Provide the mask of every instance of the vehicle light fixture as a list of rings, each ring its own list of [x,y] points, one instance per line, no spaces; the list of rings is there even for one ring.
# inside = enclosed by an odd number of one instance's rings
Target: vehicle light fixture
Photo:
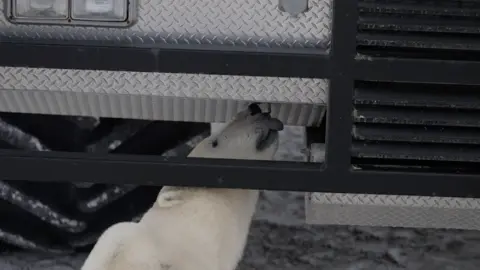
[[[73,6],[72,11],[72,19],[88,20],[97,21],[97,20],[102,21],[108,20],[109,21],[125,21],[127,18],[127,0],[76,0],[71,2]]]
[[[6,16],[12,23],[33,24],[81,25],[103,27],[123,27],[130,26],[134,21],[136,13],[136,0],[8,0],[6,8]]]
[[[68,0],[15,0],[14,3],[13,13],[12,15],[17,18],[24,18],[47,19],[51,19],[55,18],[62,19],[67,19],[68,15]]]

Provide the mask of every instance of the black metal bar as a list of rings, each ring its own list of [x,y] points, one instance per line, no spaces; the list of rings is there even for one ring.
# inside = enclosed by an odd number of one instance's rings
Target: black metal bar
[[[407,59],[379,58],[371,58],[369,59],[355,61],[354,78],[360,80],[383,81],[412,82],[429,83],[464,84],[473,85],[480,84],[480,76],[477,75],[480,68],[480,62],[444,60]]]
[[[343,184],[347,186],[342,188],[342,192],[362,193],[373,194],[402,195],[430,196],[453,197],[471,197],[480,198],[480,181],[478,181],[478,175],[456,174],[419,173],[400,171],[353,171],[349,182]]]
[[[326,167],[328,171],[343,175],[347,173],[350,166],[351,133],[352,119],[351,120],[353,89],[354,89],[353,72],[354,59],[356,52],[356,23],[358,19],[357,1],[334,1],[334,8],[332,52],[332,64],[333,74],[330,82],[328,110],[326,160]],[[335,181],[335,179],[331,179],[328,181]]]
[[[330,76],[330,60],[328,55],[318,50],[309,50],[252,49],[236,50],[225,48],[211,48],[199,46],[174,46],[150,48],[93,45],[85,44],[42,44],[22,42],[20,43],[0,42],[0,66],[6,66],[40,68],[81,69],[151,72],[219,74],[261,76],[322,78]]]
[[[32,152],[1,150],[0,155],[0,178],[6,180],[56,181],[85,182],[126,184],[168,185],[235,187],[242,187],[257,188],[261,186],[266,189],[271,188],[288,189],[295,185],[294,180],[290,181],[285,178],[285,174],[296,173],[307,176],[306,181],[310,187],[315,186],[315,181],[311,181],[319,171],[318,164],[294,162],[273,162],[242,160],[182,159],[174,159],[166,157],[114,154],[99,156],[80,153],[66,153]],[[18,170],[18,164],[22,164],[22,169]]]
[[[210,160],[191,159],[180,161],[174,161],[162,158],[143,157],[135,156],[126,162],[125,156],[117,155],[106,158],[67,153],[40,153],[8,155],[4,152],[0,157],[1,170],[0,177],[5,180],[19,180],[69,182],[77,182],[86,181],[100,183],[122,184],[196,186],[231,188],[245,188],[279,190],[359,193],[405,195],[464,197],[480,197],[480,182],[477,175],[436,174],[424,173],[356,171],[341,175],[335,172],[319,171],[316,164],[309,165],[293,162],[258,162],[254,161]],[[18,164],[22,164],[22,170],[17,169]],[[38,156],[47,156],[42,158]]]
[[[42,44],[23,42],[13,43],[4,41],[0,42],[0,66],[43,68],[113,70],[151,72],[201,73],[210,74],[319,78],[331,78],[350,74],[341,57],[353,62],[351,56],[355,34],[349,33],[347,29],[341,29],[342,25],[352,21],[357,14],[356,10],[355,13],[341,13],[338,22],[334,21],[332,56],[313,50],[283,49],[279,50],[275,49],[253,50],[249,49],[237,50],[222,48],[175,46],[152,48],[126,47],[117,47],[82,44]],[[480,62],[423,59],[381,58],[371,57],[367,59],[357,59],[354,63],[354,78],[360,80],[404,81],[419,82],[473,84],[480,84],[480,77],[475,74],[480,68]],[[337,4],[343,11],[342,5],[351,5],[350,1],[343,1]],[[342,47],[349,47],[350,53],[343,51]]]

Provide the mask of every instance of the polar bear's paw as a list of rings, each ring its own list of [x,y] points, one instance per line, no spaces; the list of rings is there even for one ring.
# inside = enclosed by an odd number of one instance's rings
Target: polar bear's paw
[[[157,197],[156,203],[158,207],[164,208],[168,208],[177,205],[181,204],[188,200],[188,196],[193,194],[191,193],[194,192],[195,188],[181,187],[168,186],[164,186],[159,193]]]

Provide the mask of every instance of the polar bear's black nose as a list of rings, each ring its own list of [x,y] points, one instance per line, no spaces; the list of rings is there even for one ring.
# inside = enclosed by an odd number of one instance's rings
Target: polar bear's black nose
[[[254,115],[262,113],[262,111],[260,107],[257,103],[253,103],[248,106],[248,110],[249,109],[251,115]]]

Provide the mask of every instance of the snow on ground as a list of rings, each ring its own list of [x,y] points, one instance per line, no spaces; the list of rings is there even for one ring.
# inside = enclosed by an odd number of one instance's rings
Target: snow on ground
[[[304,220],[304,199],[302,193],[292,192],[263,192],[243,260],[238,270],[363,270],[395,270],[399,269],[420,270],[472,270],[480,269],[480,232],[468,231],[421,229],[387,228],[378,228],[347,226],[325,226],[305,225]],[[66,270],[79,269],[86,255],[60,256],[27,252],[0,254],[0,270]],[[279,159],[301,160],[303,140],[302,130],[297,128],[288,128],[282,138],[282,148],[279,153]]]

